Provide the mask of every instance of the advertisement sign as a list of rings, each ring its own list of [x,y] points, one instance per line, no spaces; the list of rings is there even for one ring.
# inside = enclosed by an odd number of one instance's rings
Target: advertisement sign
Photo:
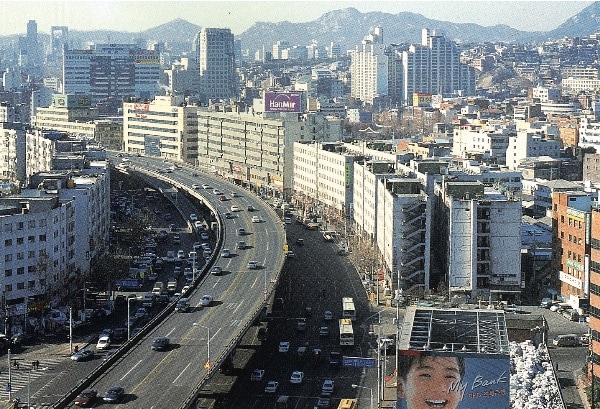
[[[398,350],[397,409],[412,409],[432,407],[442,407],[446,409],[504,409],[509,408],[510,396],[509,392],[510,378],[510,359],[508,355],[447,352],[438,351]]]
[[[264,112],[276,112],[297,113],[301,112],[301,93],[279,92],[265,92],[264,97],[264,104],[265,102]]]

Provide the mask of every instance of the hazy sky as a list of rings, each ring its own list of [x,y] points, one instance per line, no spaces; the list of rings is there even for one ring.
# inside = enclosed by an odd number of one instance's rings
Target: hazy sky
[[[37,20],[38,32],[48,33],[52,25],[64,25],[73,30],[107,29],[133,32],[142,31],[181,17],[192,23],[205,27],[230,28],[234,34],[240,34],[258,21],[278,22],[282,21],[303,22],[315,20],[328,11],[352,7],[362,12],[379,11],[394,14],[405,11],[417,13],[432,19],[461,23],[476,23],[483,26],[502,24],[524,31],[547,31],[553,29],[592,3],[588,1],[442,1],[421,0],[417,1],[335,0],[324,1],[310,0],[266,1],[241,0],[235,1],[168,1],[164,0],[146,1],[123,0],[117,1],[90,0],[64,1],[48,0],[44,1],[0,0],[0,10],[1,14],[0,35],[25,34],[28,20]]]

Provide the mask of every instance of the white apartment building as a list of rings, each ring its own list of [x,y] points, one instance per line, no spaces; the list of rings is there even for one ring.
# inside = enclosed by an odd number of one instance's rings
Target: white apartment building
[[[561,85],[563,94],[568,95],[576,95],[583,91],[594,91],[600,88],[600,79],[596,78],[578,78],[571,77],[567,78],[562,78]]]
[[[428,200],[426,195],[422,192],[420,181],[416,179],[393,177],[378,179],[377,197],[378,209],[376,215],[377,229],[376,242],[382,256],[382,261],[390,275],[386,277],[386,287],[401,289],[412,293],[419,292],[428,292],[429,287],[431,216],[431,211],[427,204]]]
[[[354,169],[354,156],[343,152],[343,145],[339,143],[308,143],[294,142],[294,192],[312,200],[317,201],[342,214],[348,214],[352,200],[352,193]]]
[[[234,37],[230,29],[214,28],[205,28],[203,27],[200,32],[199,41],[199,61],[200,83],[200,94],[203,101],[205,102],[212,98],[221,99],[225,99],[234,97],[238,95],[239,81],[236,74],[234,44]]]
[[[5,180],[15,183],[19,183],[26,180],[25,148],[26,144],[26,133],[25,129],[15,129],[7,124],[0,124],[0,180]]]
[[[196,164],[198,153],[198,125],[196,112],[199,108],[195,106],[182,106],[180,98],[171,96],[159,96],[149,103],[143,102],[123,102],[123,131],[124,151],[133,154],[143,154],[147,156],[154,156]]]
[[[464,126],[454,127],[452,154],[458,157],[466,157],[471,154],[481,154],[486,159],[495,159],[496,163],[501,165],[505,164],[507,149],[509,145],[509,135],[516,133],[514,128],[488,125],[474,124],[470,124]]]
[[[239,184],[246,184],[263,192],[280,193],[291,195],[293,186],[294,172],[294,142],[309,141],[326,142],[339,141],[342,135],[341,120],[317,113],[300,114],[296,113],[220,112],[203,109],[197,109],[198,133],[198,162],[210,167],[216,172]]]
[[[351,96],[372,105],[377,98],[388,95],[388,57],[385,53],[385,47],[383,43],[382,31],[381,27],[377,27],[374,32],[364,38],[361,45],[356,47],[351,53],[351,64],[350,68],[351,74]]]
[[[518,168],[522,161],[531,158],[546,156],[553,158],[559,158],[561,153],[562,143],[559,139],[550,139],[546,133],[542,130],[530,130],[528,131],[518,130],[516,135],[510,135],[508,147],[506,149],[506,165],[509,169],[514,170]]]
[[[584,148],[592,147],[596,149],[596,151],[600,151],[600,122],[597,121],[594,115],[585,115],[580,118],[579,127],[579,147]]]
[[[540,102],[557,101],[561,98],[561,92],[559,88],[539,87],[534,87],[532,90],[532,95],[533,99],[538,99]]]
[[[438,273],[445,274],[449,293],[468,295],[471,299],[514,300],[519,298],[521,290],[521,244],[520,233],[522,212],[520,200],[512,200],[492,189],[486,188],[479,182],[445,181],[437,187],[441,223],[436,225],[436,232],[440,237],[435,246]]]

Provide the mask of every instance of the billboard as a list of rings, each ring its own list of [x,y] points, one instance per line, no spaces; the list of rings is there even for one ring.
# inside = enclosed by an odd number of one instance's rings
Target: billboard
[[[508,355],[409,350],[398,350],[397,409],[416,409],[438,407],[448,409],[504,409],[509,408],[510,396],[509,390],[510,380],[510,359]]]
[[[297,113],[302,112],[301,101],[301,93],[293,92],[265,92],[264,97],[264,104],[265,102],[264,112],[274,112]]]

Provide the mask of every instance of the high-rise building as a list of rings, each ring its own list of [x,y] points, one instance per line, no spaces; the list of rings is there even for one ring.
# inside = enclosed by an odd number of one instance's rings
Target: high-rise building
[[[385,53],[385,47],[383,43],[383,33],[381,27],[377,27],[373,32],[364,38],[361,45],[356,47],[351,53],[351,96],[371,105],[375,103],[377,99],[388,95],[388,57]]]
[[[211,28],[202,28],[200,33],[199,46],[200,92],[199,91],[201,101],[205,102],[209,99],[224,99],[236,97],[238,93],[238,81],[236,77],[235,60],[235,49],[234,36],[229,29]]]
[[[160,58],[160,53],[156,51],[140,49],[135,44],[97,44],[86,50],[68,50],[64,52],[63,67],[64,94],[82,94],[89,95],[93,103],[108,99],[120,99],[124,97],[130,97],[152,99],[159,91],[158,85],[161,73]]]

